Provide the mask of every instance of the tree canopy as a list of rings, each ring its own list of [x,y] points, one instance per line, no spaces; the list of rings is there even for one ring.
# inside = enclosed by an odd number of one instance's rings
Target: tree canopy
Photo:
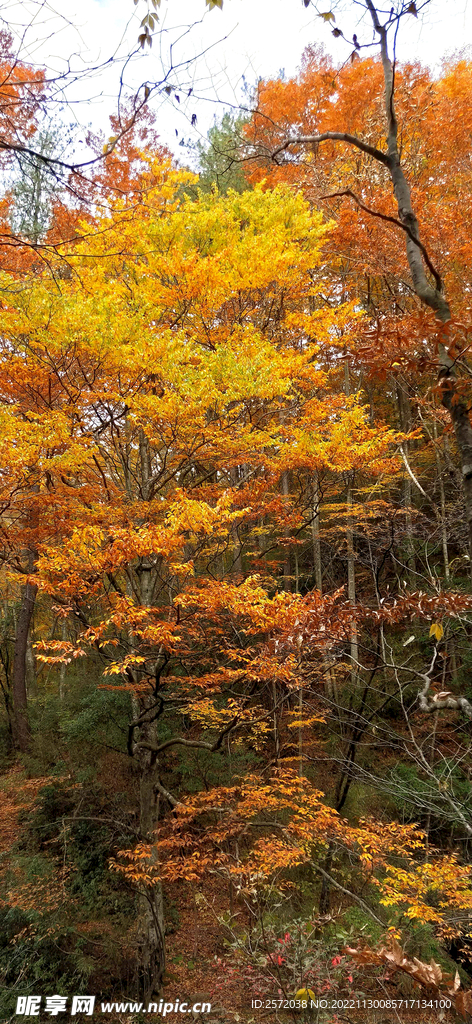
[[[23,177],[4,188],[0,285],[0,452],[1,560],[0,681],[2,700],[0,1000],[9,1019],[35,991],[47,1015],[81,991],[95,992],[113,1021],[149,1013],[151,1004],[205,994],[225,1019],[254,1020],[253,993],[281,1013],[336,1023],[331,997],[367,1008],[380,994],[391,1009],[415,999],[422,1021],[445,1010],[471,1016],[472,803],[470,650],[472,497],[469,339],[470,62],[463,56],[446,61],[440,74],[392,59],[389,41],[400,17],[415,16],[411,3],[384,15],[366,0],[381,55],[354,39],[353,59],[338,67],[319,47],[307,46],[296,77],[259,81],[253,110],[216,121],[200,151],[200,174],[178,164],[160,143],[152,111],[129,107],[126,132],[112,119],[112,143],[90,139],[100,156],[87,180],[73,167],[66,189],[51,173],[52,136],[41,135],[42,72],[27,86],[3,39],[5,118],[22,139]],[[46,175],[24,150],[44,147]],[[329,11],[319,15],[334,33],[344,34]],[[10,135],[4,161],[15,160],[16,135]],[[152,10],[144,21],[145,36],[155,29]]]

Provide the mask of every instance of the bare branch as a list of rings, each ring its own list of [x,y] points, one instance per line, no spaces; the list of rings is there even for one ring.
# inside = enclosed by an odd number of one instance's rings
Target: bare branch
[[[220,749],[225,738],[238,725],[239,719],[236,717],[219,735],[216,741],[212,743],[201,740],[188,740],[183,737],[174,737],[156,746],[157,745],[144,741],[139,741],[136,745],[134,749],[147,749],[156,754],[160,753],[164,750],[172,746],[178,745],[190,748],[205,749],[211,752],[215,752]]]
[[[404,464],[408,474],[410,478],[425,499],[431,504],[435,507],[434,503],[431,500],[422,487],[417,478],[414,474],[411,468],[405,453],[402,445],[400,445],[400,453]]]
[[[312,861],[310,863],[313,869],[324,877],[335,888],[342,892],[343,894],[348,896],[356,902],[371,916],[376,923],[380,925],[382,929],[385,929],[385,925],[376,915],[364,900],[352,891],[347,889],[338,882],[326,871],[323,868]]]
[[[341,191],[318,197],[321,200],[323,200],[345,196],[348,196],[354,199],[360,209],[372,216],[393,224],[403,230],[420,250],[427,266],[435,280],[436,287],[439,292],[442,288],[442,281],[438,272],[432,263],[425,247],[419,238],[415,236],[408,225],[396,218],[378,211],[373,210],[365,205],[352,190],[347,189]]]
[[[436,646],[429,669],[426,673],[416,673],[424,680],[424,684],[423,688],[418,695],[418,700],[422,711],[428,713],[436,712],[442,709],[448,709],[460,711],[468,718],[472,720],[472,705],[465,697],[456,697],[449,691],[444,691],[430,695],[430,688],[432,679],[432,675],[436,661],[438,652]]]
[[[166,799],[173,808],[177,808],[183,806],[181,801],[174,797],[172,793],[158,780],[154,782],[154,790],[156,791]]]
[[[388,155],[358,138],[348,133],[340,132],[326,132],[319,135],[307,136],[297,136],[288,138],[284,143],[271,153],[271,159],[277,162],[277,156],[287,150],[290,145],[316,145],[325,141],[342,141],[357,148],[388,167]]]

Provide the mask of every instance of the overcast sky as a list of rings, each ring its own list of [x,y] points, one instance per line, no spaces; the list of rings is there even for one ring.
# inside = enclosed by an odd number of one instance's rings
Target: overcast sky
[[[197,131],[205,135],[215,115],[222,116],[221,102],[237,104],[242,101],[244,81],[250,89],[259,77],[275,76],[282,69],[288,78],[296,72],[305,45],[322,42],[339,62],[349,58],[349,49],[343,41],[332,38],[332,28],[318,14],[335,10],[336,22],[350,38],[355,31],[362,43],[372,41],[372,29],[367,20],[359,25],[360,6],[352,2],[336,4],[321,0],[306,10],[301,0],[224,0],[224,9],[205,12],[205,0],[162,0],[160,20],[164,33],[156,35],[151,52],[146,49],[124,66],[123,62],[137,40],[140,21],[147,9],[146,0],[99,0],[50,0],[46,2],[8,0],[2,4],[1,17],[23,38],[21,56],[44,65],[55,73],[71,67],[84,74],[80,83],[68,89],[69,108],[78,124],[106,128],[108,113],[115,110],[121,72],[127,89],[137,89],[142,82],[161,82],[163,71],[168,72],[171,42],[175,70],[169,81],[179,86],[180,105],[174,97],[159,104],[158,122],[162,140],[179,153],[178,143],[181,138],[198,137],[190,124],[191,114],[197,114]],[[444,56],[472,43],[472,4],[465,0],[431,0],[417,19],[412,16],[403,18],[397,45],[398,59],[418,58],[435,70]],[[84,71],[110,61],[107,68],[90,75]],[[111,57],[123,58],[121,63],[111,63]]]

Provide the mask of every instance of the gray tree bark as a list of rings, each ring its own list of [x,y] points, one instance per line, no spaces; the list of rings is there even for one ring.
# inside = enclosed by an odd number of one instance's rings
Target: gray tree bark
[[[161,993],[165,964],[165,924],[162,885],[159,881],[147,887],[140,899],[140,921],[139,940],[140,952],[139,975],[139,992],[144,1001],[149,1001],[152,995]],[[144,842],[148,841],[152,845],[151,863],[154,867],[157,862],[157,850],[155,833],[158,815],[158,797],[156,789],[157,767],[157,759],[155,753],[147,749],[140,748],[137,754],[139,765],[140,807],[140,831]],[[156,731],[154,722],[150,724],[144,723],[140,729],[140,740],[152,743],[156,743]]]
[[[323,588],[322,569],[320,534],[320,493],[319,486],[318,475],[315,471],[313,478],[313,508],[312,529],[313,561],[316,587],[322,595]]]
[[[155,868],[158,858],[156,831],[158,824],[158,793],[156,786],[158,779],[158,760],[156,752],[148,748],[157,745],[157,727],[156,716],[152,709],[155,702],[153,696],[137,698],[139,742],[132,750],[137,763],[139,778],[139,799],[140,831],[143,841],[151,845],[151,863]],[[165,923],[162,884],[157,880],[143,890],[140,900],[139,929],[139,996],[147,1002],[153,994],[160,995],[165,968]],[[141,431],[139,441],[140,469],[140,483],[143,500],[149,500],[151,479],[151,454],[148,440]],[[146,559],[141,559],[138,587],[142,606],[147,607],[151,606],[156,573],[152,563],[148,564]],[[155,663],[157,668],[160,659],[159,654]]]
[[[13,704],[13,737],[15,745],[21,752],[26,752],[29,746],[30,738],[30,730],[28,721],[26,680],[27,674],[27,660],[29,631],[38,587],[28,581],[22,589],[20,609],[17,619],[14,649],[14,660],[12,678]]]
[[[403,479],[403,498],[405,511],[406,564],[408,568],[410,586],[414,589],[415,581],[416,564],[411,511],[413,502],[412,483],[409,473],[405,473]],[[400,427],[405,434],[412,430],[412,421],[410,401],[406,389],[398,379],[395,383],[399,415]],[[403,450],[408,460],[409,454],[409,444],[406,440],[403,444]]]

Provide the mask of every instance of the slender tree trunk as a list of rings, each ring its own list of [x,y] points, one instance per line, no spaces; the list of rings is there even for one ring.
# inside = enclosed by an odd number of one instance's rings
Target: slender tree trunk
[[[435,456],[437,469],[440,500],[440,514],[441,518],[440,525],[445,578],[448,582],[450,579],[450,570],[448,546],[446,501],[443,474],[443,468],[439,451],[437,425],[435,421],[433,424],[433,433]]]
[[[330,904],[331,888],[329,880],[325,874],[322,878],[318,907],[320,917],[324,916],[328,914],[330,909]],[[325,871],[328,875],[332,867],[333,855],[333,843],[329,843],[323,867]]]
[[[242,577],[243,573],[242,554],[242,546],[236,523],[231,524],[231,536],[233,545],[232,562],[232,573],[238,577]],[[234,467],[230,473],[231,482],[234,488],[237,486],[239,473],[238,467]]]
[[[292,592],[291,558],[291,554],[290,547],[287,545],[285,549],[284,572],[284,590],[288,592]],[[281,479],[281,487],[284,497],[288,498],[290,492],[289,471],[283,471]]]
[[[336,811],[340,813],[346,801],[353,779],[353,770],[356,760],[358,746],[367,726],[364,716],[364,711],[369,687],[365,685],[353,728],[348,743],[340,776],[337,783],[334,804]],[[322,880],[319,901],[319,915],[327,915],[330,909],[331,887],[329,878],[325,875]],[[334,854],[334,843],[330,842],[328,846],[324,866],[324,870],[328,875],[332,867]]]
[[[321,554],[320,533],[320,503],[321,499],[318,474],[315,473],[313,479],[313,508],[312,531],[313,555],[313,562],[316,588],[322,596],[323,590],[323,580]],[[323,672],[325,691],[328,698],[333,704],[338,702],[338,696],[336,683],[330,666],[328,657],[324,656],[323,660],[324,664],[324,672]]]
[[[430,801],[428,808],[425,829],[425,850],[424,859],[426,863],[430,860],[430,844],[431,816],[432,809]],[[433,772],[434,766],[436,736],[439,712],[435,712],[433,726],[429,759],[431,769]]]
[[[26,681],[28,698],[33,697],[37,695],[36,659],[34,653],[31,636],[28,637],[26,656]]]
[[[165,924],[162,885],[159,881],[148,887],[140,899],[139,940],[140,954],[139,961],[139,997],[148,1002],[153,994],[158,995],[161,991],[165,966]],[[144,842],[149,841],[152,847],[151,863],[155,866],[158,858],[155,831],[157,826],[158,810],[158,802],[155,789],[156,775],[156,758],[152,751],[140,749],[138,757],[140,781],[140,831]],[[157,739],[155,723],[142,725],[140,732],[140,740],[155,744]]]
[[[165,969],[165,924],[162,885],[157,881],[147,887],[140,900],[139,933],[140,956],[139,973],[139,994],[144,1001],[149,1000],[152,995],[160,993]],[[158,776],[157,758],[153,751],[139,747],[136,753],[139,770],[140,804],[140,831],[144,842],[148,841],[152,845],[151,864],[156,865],[158,857],[156,832],[158,824],[158,798],[156,787]],[[140,698],[138,702],[142,719],[139,729],[139,740],[157,746],[157,723],[151,709],[155,702],[154,696]],[[151,475],[151,459],[149,441],[142,431],[139,440],[141,475],[141,487],[144,500],[149,500],[149,483]],[[141,563],[139,590],[142,607],[147,607],[151,605],[154,586],[154,571],[144,558]],[[149,706],[149,715],[145,714]]]
[[[409,572],[409,580],[410,586],[414,587],[416,565],[411,510],[413,502],[412,491],[412,482],[408,473],[404,473],[403,482],[403,502],[405,509],[406,562]],[[407,433],[411,430],[412,424],[411,409],[408,394],[400,382],[395,381],[399,415],[400,427],[403,432]],[[409,444],[407,440],[402,445],[407,460],[409,456]]]
[[[313,479],[313,508],[312,531],[313,559],[316,588],[322,593],[323,584],[322,579],[322,571],[321,554],[319,514],[320,502],[320,493],[318,476],[315,472]]]
[[[66,665],[63,661],[60,666],[59,685],[59,700],[62,705],[65,693]],[[67,620],[63,618],[61,626],[61,637],[63,641],[67,640]]]
[[[275,755],[277,768],[280,768],[280,738],[278,721],[277,698],[277,685],[274,679],[272,683],[273,717],[274,735]]]
[[[347,552],[348,590],[348,598],[350,603],[354,608],[356,601],[355,563],[354,546],[354,538],[352,526],[352,516],[353,492],[351,479],[349,477],[346,498],[347,525],[346,530]],[[356,626],[354,622],[351,628],[351,641],[350,648],[352,669],[351,670],[351,679],[354,684],[357,678],[358,646],[358,636]],[[350,396],[350,384],[349,363],[346,357],[345,364],[345,368],[344,389],[346,396]]]
[[[346,497],[346,504],[348,524],[346,529],[347,545],[348,592],[348,598],[350,603],[354,608],[356,601],[355,564],[351,509],[353,504],[352,495],[352,487],[349,482]],[[356,625],[351,626],[351,644],[352,678],[354,682],[357,675],[358,649],[358,637]]]
[[[38,587],[28,581],[22,589],[20,609],[17,618],[14,651],[14,659],[12,679],[13,703],[13,733],[15,746],[22,752],[26,752],[29,746],[30,736],[27,708],[27,692],[26,683],[28,643],[29,631]]]

